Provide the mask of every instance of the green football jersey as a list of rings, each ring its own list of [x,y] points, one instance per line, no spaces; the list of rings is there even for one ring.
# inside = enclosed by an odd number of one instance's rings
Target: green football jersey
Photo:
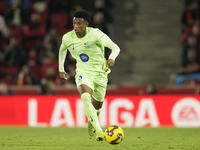
[[[76,72],[82,72],[82,71],[90,73],[95,72],[108,72],[109,74],[110,70],[106,67],[106,60],[104,56],[104,49],[111,40],[108,36],[98,29],[96,28],[87,27],[86,31],[86,35],[82,38],[78,38],[73,30],[67,33],[63,36],[59,54],[59,71],[62,72],[64,71],[64,63],[67,52],[67,50],[69,50],[72,56],[76,61]]]

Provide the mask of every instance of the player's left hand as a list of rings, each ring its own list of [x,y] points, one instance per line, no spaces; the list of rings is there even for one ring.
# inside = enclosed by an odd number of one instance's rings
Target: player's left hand
[[[112,59],[108,59],[106,65],[106,67],[110,67],[109,68],[114,66],[115,65],[115,61]]]

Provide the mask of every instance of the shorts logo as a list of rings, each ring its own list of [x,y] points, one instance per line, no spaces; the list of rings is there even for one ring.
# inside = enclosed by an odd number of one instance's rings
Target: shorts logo
[[[81,80],[82,78],[82,76],[80,76],[79,75],[78,80]]]
[[[87,48],[89,48],[89,44],[88,43],[84,43],[84,47]]]
[[[81,83],[82,79],[82,76],[79,76],[77,80],[78,80],[78,83]]]
[[[83,53],[81,55],[80,53],[80,58],[83,62],[87,62],[89,60],[89,56],[87,54]]]

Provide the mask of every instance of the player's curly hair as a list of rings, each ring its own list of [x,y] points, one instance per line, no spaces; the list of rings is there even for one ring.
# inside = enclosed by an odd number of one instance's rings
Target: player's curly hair
[[[90,23],[90,14],[85,10],[77,10],[79,11],[74,12],[74,17],[81,18],[83,18],[86,22]]]

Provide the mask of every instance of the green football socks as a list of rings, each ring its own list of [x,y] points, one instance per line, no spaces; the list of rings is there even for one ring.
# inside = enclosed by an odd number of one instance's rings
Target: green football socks
[[[96,109],[94,107],[91,102],[91,95],[88,93],[83,93],[82,95],[81,93],[81,98],[83,103],[84,109],[84,111],[88,119],[92,124],[95,130],[101,130],[101,128],[98,120],[97,113]]]

